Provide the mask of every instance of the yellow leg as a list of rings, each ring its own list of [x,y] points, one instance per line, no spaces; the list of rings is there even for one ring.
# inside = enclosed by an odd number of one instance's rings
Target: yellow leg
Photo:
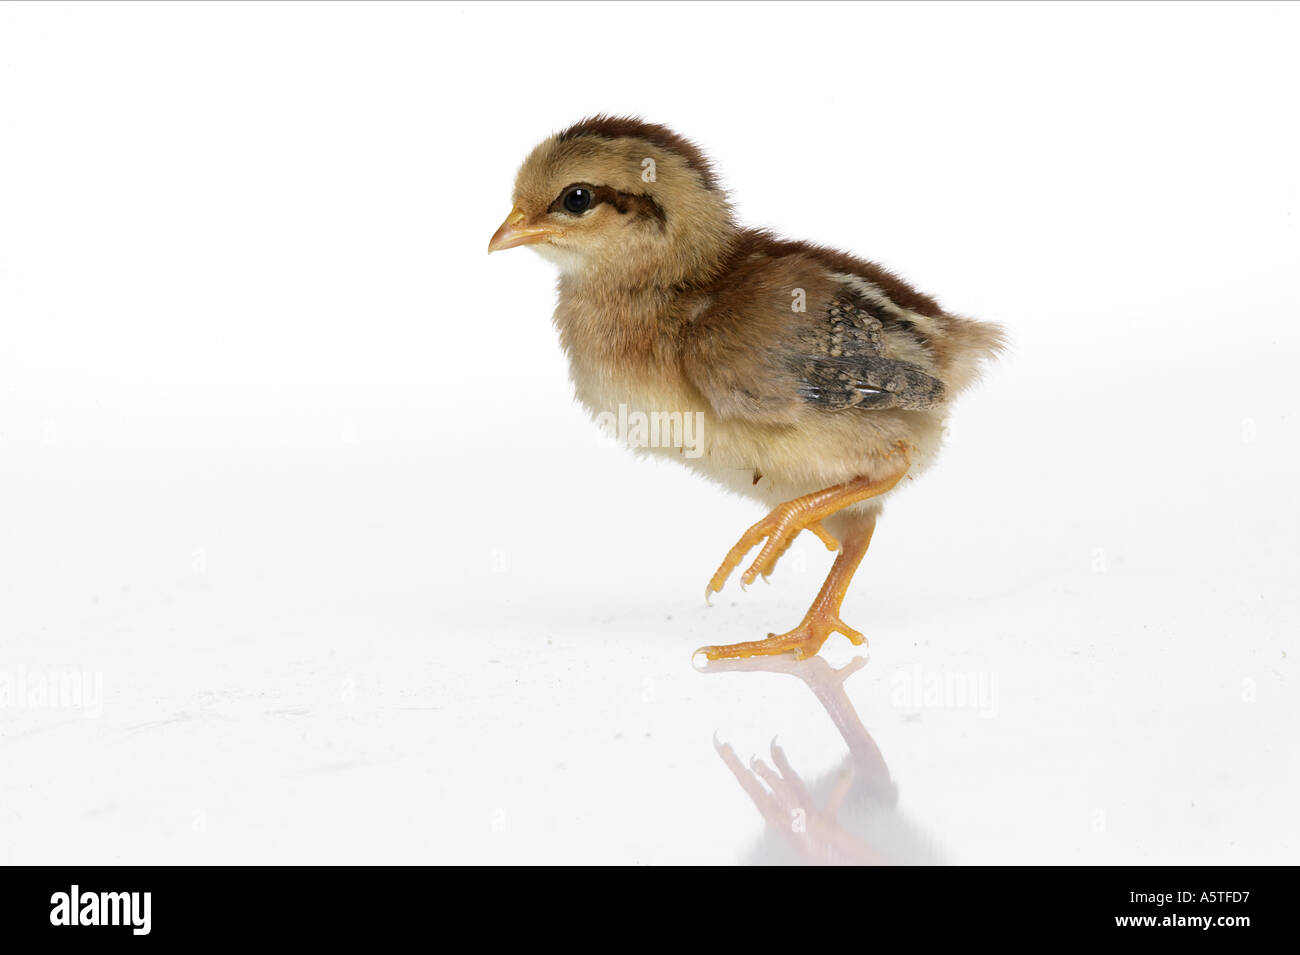
[[[777,549],[772,551],[762,565],[758,567],[758,573],[766,580],[774,570],[776,564],[794,542],[796,533],[786,538],[783,544]],[[840,542],[824,527],[820,521],[815,521],[803,529],[811,532],[821,540],[828,550],[833,552],[839,550]],[[706,593],[706,600],[713,591],[711,587]]]
[[[781,504],[762,520],[750,527],[726,556],[706,587],[705,598],[721,590],[731,573],[760,541],[765,541],[754,562],[741,577],[742,586],[747,586],[760,574],[766,576],[800,531],[807,529],[813,532],[830,548],[834,539],[820,524],[823,519],[851,505],[887,492],[901,480],[907,469],[905,465],[896,473],[884,479],[858,478]]]
[[[839,617],[841,605],[852,578],[868,549],[875,525],[875,515],[868,515],[844,537],[840,551],[819,593],[798,627],[783,635],[769,635],[767,639],[722,646],[701,647],[696,653],[703,652],[709,660],[779,654],[793,650],[798,660],[815,655],[832,632],[843,633],[854,645],[861,645],[866,641],[861,633],[846,625]]]

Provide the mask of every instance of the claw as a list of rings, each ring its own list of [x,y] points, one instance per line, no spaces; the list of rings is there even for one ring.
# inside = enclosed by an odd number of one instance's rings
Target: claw
[[[798,534],[803,530],[811,531],[832,551],[839,550],[840,544],[817,520],[801,527],[776,511],[748,529],[724,560],[709,583],[714,592],[720,591],[730,575],[749,551],[761,541],[762,545],[757,556],[741,577],[742,588],[746,587],[760,576],[767,580],[775,570],[776,565],[789,550]]]
[[[860,646],[866,644],[866,639],[864,635],[855,629],[848,626],[836,615],[833,619],[833,629],[845,636],[854,646]]]

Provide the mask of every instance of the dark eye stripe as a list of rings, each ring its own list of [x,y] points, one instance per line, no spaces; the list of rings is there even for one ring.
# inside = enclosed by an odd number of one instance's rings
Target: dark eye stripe
[[[661,206],[650,196],[619,191],[607,186],[597,186],[584,183],[574,183],[565,187],[547,209],[548,213],[560,213],[572,215],[564,206],[564,198],[574,188],[588,189],[593,199],[589,208],[593,209],[602,204],[612,205],[619,213],[654,219],[662,225],[666,220],[666,216]]]

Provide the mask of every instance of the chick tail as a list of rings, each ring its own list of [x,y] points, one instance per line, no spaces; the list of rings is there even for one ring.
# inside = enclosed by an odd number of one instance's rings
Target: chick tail
[[[945,379],[950,394],[955,395],[977,382],[988,364],[1008,348],[1009,340],[1004,327],[1000,324],[951,315],[947,315],[946,341],[949,358]]]

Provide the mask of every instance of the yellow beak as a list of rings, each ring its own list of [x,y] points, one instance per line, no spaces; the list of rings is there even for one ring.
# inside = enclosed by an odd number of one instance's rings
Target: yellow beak
[[[526,215],[516,205],[489,241],[488,253],[504,250],[523,245],[545,241],[553,236],[560,235],[560,231],[548,226],[526,226]]]

